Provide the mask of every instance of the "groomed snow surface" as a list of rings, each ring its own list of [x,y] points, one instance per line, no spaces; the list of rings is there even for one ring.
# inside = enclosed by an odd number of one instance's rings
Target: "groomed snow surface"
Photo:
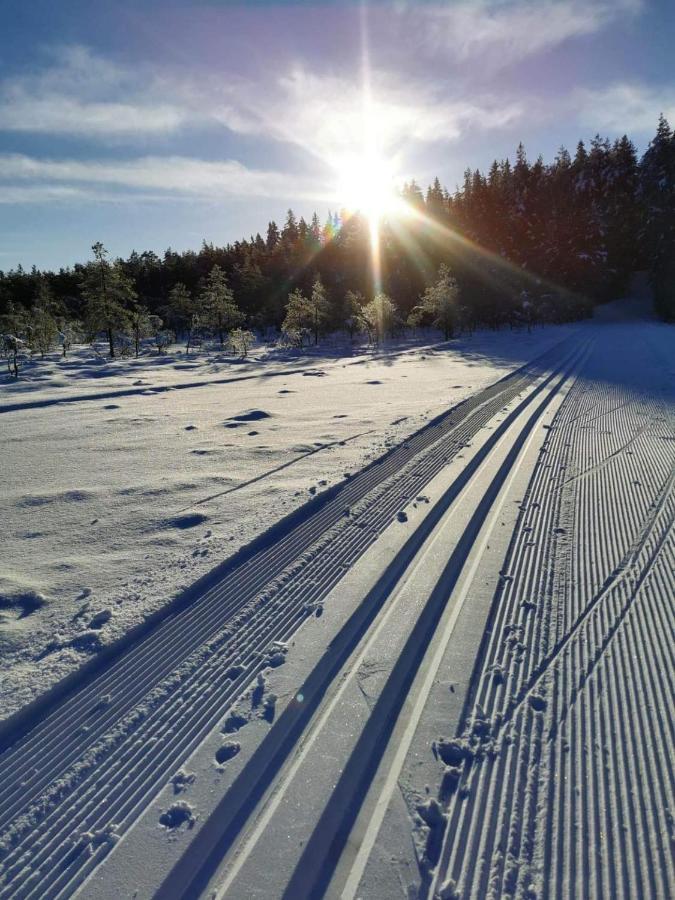
[[[649,319],[635,303],[603,307],[597,322],[518,333],[483,333],[447,344],[406,345],[343,358],[331,350],[290,357],[262,351],[247,361],[177,355],[111,363],[86,355],[36,364],[19,383],[0,387],[4,546],[0,588],[4,789],[0,793],[0,897],[229,897],[470,898],[662,897],[673,896],[675,564],[675,339],[671,328]],[[25,705],[84,664],[83,676],[38,705]],[[113,643],[146,620],[131,644]]]
[[[512,370],[562,338],[565,329],[545,329],[534,333],[486,334],[440,346],[400,347],[341,359],[336,351],[297,356],[262,354],[247,362],[208,354],[198,358],[175,354],[111,362],[84,348],[64,361],[56,355],[26,371],[17,384],[6,379],[0,387],[0,422],[3,464],[0,473],[4,559],[0,572],[0,639],[4,672],[0,688],[0,720],[100,649],[293,510],[364,466],[434,416]]]

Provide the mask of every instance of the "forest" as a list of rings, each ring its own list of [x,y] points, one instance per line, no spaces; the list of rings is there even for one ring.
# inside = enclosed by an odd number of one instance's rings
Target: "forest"
[[[6,344],[42,354],[59,342],[65,352],[71,342],[105,336],[111,355],[138,350],[141,339],[153,334],[161,345],[180,338],[195,343],[205,338],[234,342],[244,354],[255,332],[268,339],[281,331],[284,339],[299,345],[336,329],[366,333],[374,340],[400,328],[434,324],[449,337],[460,330],[568,321],[590,315],[593,305],[624,295],[635,272],[648,272],[657,314],[666,321],[675,321],[675,133],[662,115],[655,135],[641,158],[628,136],[613,141],[597,136],[587,145],[580,141],[573,155],[562,147],[552,162],[530,161],[521,143],[513,160],[494,161],[487,172],[467,169],[461,186],[451,195],[436,178],[424,193],[415,181],[405,184],[400,195],[406,212],[379,223],[376,240],[378,265],[373,264],[374,240],[372,224],[359,213],[331,212],[323,225],[316,212],[309,222],[289,211],[282,226],[271,220],[265,232],[222,246],[204,242],[198,251],[132,252],[128,258],[110,260],[102,243],[93,244],[93,259],[55,272],[19,268],[0,273],[0,331]]]

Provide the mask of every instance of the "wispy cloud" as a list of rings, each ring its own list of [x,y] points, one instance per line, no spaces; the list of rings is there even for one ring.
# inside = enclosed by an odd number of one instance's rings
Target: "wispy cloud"
[[[655,132],[659,114],[664,113],[671,123],[675,123],[675,83],[665,86],[660,86],[623,82],[599,89],[580,89],[573,95],[573,106],[583,123],[595,130],[608,130],[614,133],[634,132],[651,134]]]
[[[463,2],[426,6],[404,5],[401,9],[401,16],[404,22],[410,14],[416,17],[425,47],[433,53],[442,53],[446,59],[464,61],[471,57],[480,57],[482,67],[492,70],[514,63],[554,47],[568,40],[596,33],[617,20],[634,14],[642,10],[642,0],[502,0],[463,0]]]
[[[308,149],[318,158],[327,159],[361,148],[364,128],[374,134],[383,153],[398,153],[406,144],[451,142],[457,140],[467,127],[486,129],[508,126],[524,114],[524,106],[515,101],[505,103],[494,97],[477,95],[469,99],[455,98],[431,84],[421,84],[410,78],[404,80],[385,72],[371,71],[369,90],[366,94],[360,80],[312,72],[299,65],[292,72],[280,78],[275,93],[252,98],[248,105],[258,118],[260,131]]]
[[[0,184],[0,204],[8,205],[15,204],[37,204],[59,202],[68,202],[91,199],[89,192],[72,186],[56,185],[6,185]]]
[[[129,161],[109,161],[72,159],[58,160],[40,159],[21,154],[0,155],[0,178],[22,182],[50,182],[57,197],[78,199],[89,195],[82,192],[81,185],[91,185],[152,192],[146,196],[189,196],[210,199],[235,196],[322,199],[322,186],[304,177],[296,177],[280,172],[251,169],[234,160],[215,162],[177,156],[156,157],[148,156]],[[10,192],[6,195],[12,197],[11,185],[4,185],[0,189]]]
[[[399,163],[399,168],[410,166],[416,145],[456,142],[466,130],[500,129],[524,116],[524,104],[484,94],[453,96],[435,86],[374,69],[370,74],[370,90],[366,93],[359,77],[321,73],[300,64],[264,83],[218,78],[193,71],[180,73],[119,66],[79,46],[57,50],[46,70],[0,82],[0,130],[67,135],[112,143],[145,144],[151,137],[167,137],[189,127],[215,128],[257,137],[273,144],[290,144],[313,159],[300,171],[283,171],[285,155],[276,150],[280,162],[277,170],[264,171],[247,166],[236,159],[212,161],[177,155],[146,155],[130,160],[110,160],[110,145],[105,158],[39,159],[29,154],[0,155],[0,202],[37,202],[38,197],[51,200],[109,199],[116,191],[149,191],[155,196],[298,198],[339,202],[334,193],[335,171],[344,160],[362,153],[365,128],[374,136],[381,152]]]
[[[79,46],[56,50],[47,69],[0,82],[0,130],[52,134],[130,142],[172,134],[189,127],[224,127],[233,132],[291,143],[323,158],[338,148],[352,147],[361,137],[363,89],[358,73],[351,77],[321,73],[301,64],[275,78],[259,82],[217,77],[194,70],[186,72],[119,66]],[[367,113],[383,147],[394,148],[404,139],[422,142],[455,141],[467,127],[498,128],[511,123],[523,113],[522,104],[490,96],[454,97],[430,84],[376,70],[371,73],[372,100]]]
[[[84,47],[75,46],[55,49],[49,65],[32,73],[5,79],[0,84],[0,129],[7,131],[56,134],[95,138],[132,137],[172,133],[189,120],[191,114],[187,106],[175,103],[158,77],[142,68],[126,69],[92,53]]]

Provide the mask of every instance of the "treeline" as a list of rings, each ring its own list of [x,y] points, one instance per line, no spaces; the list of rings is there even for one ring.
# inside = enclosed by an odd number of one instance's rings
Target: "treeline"
[[[613,142],[598,136],[586,146],[580,141],[573,156],[563,147],[551,164],[529,161],[521,144],[514,160],[495,161],[487,172],[467,170],[462,187],[450,195],[436,179],[424,194],[415,181],[403,187],[402,196],[410,212],[380,225],[378,279],[374,274],[369,223],[358,215],[330,214],[323,226],[316,213],[309,222],[289,211],[282,227],[271,221],[265,233],[221,247],[205,243],[198,252],[132,253],[128,259],[107,260],[101,244],[94,245],[94,261],[53,272],[17,269],[0,274],[0,331],[43,346],[56,326],[62,335],[73,324],[84,334],[105,333],[113,353],[117,332],[136,343],[145,332],[199,335],[209,331],[221,341],[234,331],[285,329],[295,341],[337,328],[369,331],[383,317],[393,325],[435,323],[451,334],[455,328],[571,320],[589,314],[593,304],[623,295],[634,272],[649,271],[658,313],[666,320],[675,320],[675,134],[662,116],[655,136],[641,160],[627,136]]]

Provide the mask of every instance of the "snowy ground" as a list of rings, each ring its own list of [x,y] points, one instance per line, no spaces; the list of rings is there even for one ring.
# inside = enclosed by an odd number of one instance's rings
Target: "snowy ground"
[[[122,396],[116,416],[142,417],[121,404],[150,404],[154,422],[141,430],[154,452],[140,469],[145,445],[132,442],[133,428],[106,439],[127,446],[127,466],[108,467],[103,479],[89,460],[112,391],[53,407],[48,388],[25,388],[23,407],[0,415],[2,423],[44,416],[52,429],[71,410],[89,445],[78,456],[92,481],[92,514],[104,518],[108,479],[123,491],[132,463],[144,473],[136,495],[110,493],[109,543],[129,531],[123,553],[111,563],[108,602],[67,599],[6,604],[5,638],[20,662],[7,676],[14,703],[40,681],[96,655],[97,646],[142,614],[231,550],[232,528],[246,522],[252,536],[290,509],[348,470],[354,475],[232,566],[215,570],[186,603],[76,684],[16,732],[0,755],[5,786],[0,795],[0,897],[165,900],[335,897],[369,900],[450,900],[510,897],[661,898],[675,892],[672,852],[673,766],[672,674],[675,639],[675,375],[672,328],[648,319],[636,303],[603,308],[597,322],[527,335],[482,335],[451,349],[412,348],[377,359],[265,360],[251,363],[248,381],[222,383],[230,367],[211,373],[220,383]],[[237,482],[215,490],[193,474],[183,496],[170,463],[192,461],[194,449],[222,450],[224,440],[231,457],[200,457],[215,476],[234,459]],[[152,572],[151,586],[115,594],[114,574],[130,563]],[[160,478],[172,479],[139,521],[135,506]],[[460,397],[468,400],[411,436],[404,436]],[[548,346],[544,356],[499,382],[494,378]],[[379,464],[356,470],[401,436],[401,442]],[[37,515],[50,505],[13,505]],[[47,495],[33,487],[18,498]],[[62,637],[44,634],[50,620]],[[273,459],[253,452],[260,441]]]
[[[326,487],[338,483],[443,410],[529,360],[574,330],[560,327],[527,332],[485,332],[447,344],[401,345],[340,359],[334,347],[301,355],[260,353],[246,362],[205,354],[187,358],[181,353],[110,362],[84,348],[63,361],[57,355],[29,367],[18,382],[0,383],[0,445],[3,461],[0,478],[4,547],[0,576],[1,718],[7,716],[253,538]]]

